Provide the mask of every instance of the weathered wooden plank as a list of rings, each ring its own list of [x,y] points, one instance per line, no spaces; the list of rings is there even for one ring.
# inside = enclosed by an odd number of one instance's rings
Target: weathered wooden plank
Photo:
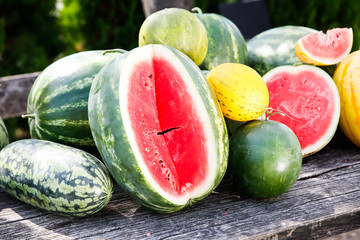
[[[8,118],[21,116],[21,115],[26,113],[27,99],[32,85],[36,78],[39,74],[39,72],[33,72],[35,73],[21,74],[12,76],[0,77],[0,116],[4,119]]]
[[[114,190],[114,195],[107,207],[93,216],[83,219],[70,218],[53,215],[26,205],[0,191],[0,235],[5,238],[31,239],[168,239],[318,239],[355,229],[360,227],[360,150],[345,139],[340,136],[340,140],[331,142],[324,150],[304,160],[303,167],[299,180],[288,192],[276,198],[261,200],[252,198],[238,193],[227,176],[214,193],[196,204],[182,211],[170,214],[160,214],[141,207],[117,187]]]

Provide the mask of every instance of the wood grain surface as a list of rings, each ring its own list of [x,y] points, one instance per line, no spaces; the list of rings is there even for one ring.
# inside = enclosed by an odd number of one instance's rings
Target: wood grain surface
[[[90,217],[80,219],[54,215],[27,205],[19,201],[0,190],[0,237],[6,239],[318,239],[359,228],[360,222],[360,149],[351,144],[342,134],[337,133],[332,142],[324,149],[314,155],[304,159],[301,174],[295,185],[287,192],[279,197],[261,200],[239,194],[233,186],[228,175],[214,192],[198,203],[181,211],[170,214],[160,214],[142,207],[126,195],[119,187],[115,186],[113,196],[108,206],[98,213]]]
[[[90,217],[84,218],[63,217],[48,213],[21,202],[0,189],[0,239],[155,239],[308,239],[319,239],[360,228],[360,148],[356,147],[342,135],[338,130],[332,141],[321,151],[304,159],[301,174],[295,185],[287,192],[276,198],[259,200],[243,195],[236,191],[227,175],[217,189],[203,200],[181,211],[170,214],[160,214],[141,206],[125,194],[119,187],[115,186],[113,196],[109,204],[100,212]],[[38,73],[0,78],[0,113],[1,117],[18,116],[25,111],[27,94]]]
[[[39,72],[32,73],[16,75],[12,76],[0,77],[0,117],[4,119],[8,118],[21,116],[21,115],[26,113],[27,99],[31,88],[36,78],[39,74]]]

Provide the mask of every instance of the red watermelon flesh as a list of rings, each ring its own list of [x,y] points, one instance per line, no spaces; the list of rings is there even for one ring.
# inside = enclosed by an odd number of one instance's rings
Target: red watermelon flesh
[[[143,61],[133,68],[138,70],[133,71],[129,88],[128,103],[128,108],[130,121],[135,132],[136,143],[139,147],[140,152],[147,168],[159,186],[168,193],[175,195],[180,195],[193,189],[193,186],[199,186],[205,179],[209,167],[207,164],[208,150],[204,141],[206,141],[206,134],[198,112],[194,106],[191,95],[187,89],[182,76],[167,59],[165,60],[160,57],[155,58],[151,61]]]
[[[269,106],[276,111],[284,113],[284,115],[278,114],[271,115],[269,119],[281,122],[290,127],[299,139],[304,157],[312,154],[320,150],[330,141],[334,134],[338,124],[340,112],[340,102],[338,92],[331,77],[323,70],[314,66],[302,65],[304,66],[283,66],[275,68],[263,76],[269,91]]]

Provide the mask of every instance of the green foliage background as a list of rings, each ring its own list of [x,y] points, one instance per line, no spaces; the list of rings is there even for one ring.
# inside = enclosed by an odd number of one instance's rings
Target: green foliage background
[[[137,46],[137,36],[139,28],[145,18],[140,0],[49,0],[45,1],[37,0],[0,0],[0,76],[11,75],[42,70],[52,62],[61,57],[81,50],[120,48],[129,50]],[[270,22],[272,27],[291,24],[306,26],[324,31],[336,27],[352,27],[354,31],[354,44],[353,50],[359,49],[360,35],[360,2],[355,0],[324,0],[320,1],[310,0],[266,0],[270,16]],[[218,3],[223,2],[236,2],[236,0],[196,0],[194,5],[201,8],[205,12],[218,12]]]
[[[49,64],[62,57],[82,50],[120,48],[129,50],[137,46],[138,31],[145,18],[140,0],[48,0],[44,1],[38,0],[0,0],[0,76],[12,75],[43,70]],[[310,0],[265,0],[270,14],[270,23],[272,27],[284,25],[301,25],[325,31],[335,27],[353,27],[354,37],[353,51],[359,49],[360,29],[360,2],[355,0],[324,0],[320,1]],[[26,129],[24,120],[17,118],[5,121],[13,138],[22,137]],[[238,2],[234,0],[196,0],[194,5],[201,8],[205,12],[211,12],[218,13],[218,3],[223,2]],[[18,124],[23,126],[23,130],[16,134]]]
[[[269,11],[271,24],[274,27],[288,24],[305,26],[320,30],[324,32],[328,29],[339,27],[353,27],[354,39],[352,51],[358,50],[360,45],[360,1],[354,0],[323,0],[319,1],[311,0],[297,0],[293,1],[281,0],[266,0]]]
[[[57,23],[58,19],[55,14],[55,6],[56,0],[49,0],[45,1],[37,0],[13,0],[9,1],[5,0],[0,0],[0,76],[29,72],[38,71],[42,69],[51,62],[56,55],[63,50],[65,46],[59,37],[60,29]]]

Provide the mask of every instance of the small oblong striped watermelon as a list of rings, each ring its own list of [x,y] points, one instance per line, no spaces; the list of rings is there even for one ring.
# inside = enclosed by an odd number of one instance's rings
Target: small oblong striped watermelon
[[[288,126],[295,134],[300,141],[303,157],[316,153],[328,144],[334,135],[339,122],[340,112],[340,100],[338,91],[334,82],[330,75],[318,67],[310,65],[302,65],[298,66],[280,66],[271,70],[263,76],[269,91],[269,107],[273,108],[275,112],[277,111],[285,114],[272,114],[269,119],[281,122]]]
[[[98,50],[92,51],[85,51],[73,54],[60,59],[51,64],[38,76],[33,85],[28,97],[27,114],[22,117],[28,117],[28,121],[31,137],[33,138],[52,141],[73,146],[95,146],[91,133],[88,120],[87,107],[90,88],[93,80],[101,68],[121,53],[126,52],[122,49],[115,53],[111,52],[104,54],[106,51]]]
[[[96,145],[114,179],[128,193],[143,205],[160,212],[174,212],[207,196],[221,181],[226,171],[228,152],[228,137],[223,116],[215,95],[201,71],[193,61],[181,52],[168,46],[155,44],[138,47],[116,59],[103,68],[93,83],[89,98],[89,121]]]
[[[32,139],[26,139],[13,142],[5,147],[0,153],[0,187],[9,194],[26,203],[59,215],[82,217],[88,216],[99,211],[107,205],[112,195],[113,184],[109,174],[103,163],[99,160],[85,151],[68,146],[44,140]]]
[[[208,43],[208,48],[206,56],[200,66],[200,69],[211,70],[218,65],[225,63],[238,63],[247,64],[248,60],[248,53],[245,39],[240,31],[237,27],[232,21],[225,17],[221,15],[213,13],[202,13],[199,8],[195,8],[192,10],[198,12],[194,14],[203,24],[205,28],[207,33]]]

